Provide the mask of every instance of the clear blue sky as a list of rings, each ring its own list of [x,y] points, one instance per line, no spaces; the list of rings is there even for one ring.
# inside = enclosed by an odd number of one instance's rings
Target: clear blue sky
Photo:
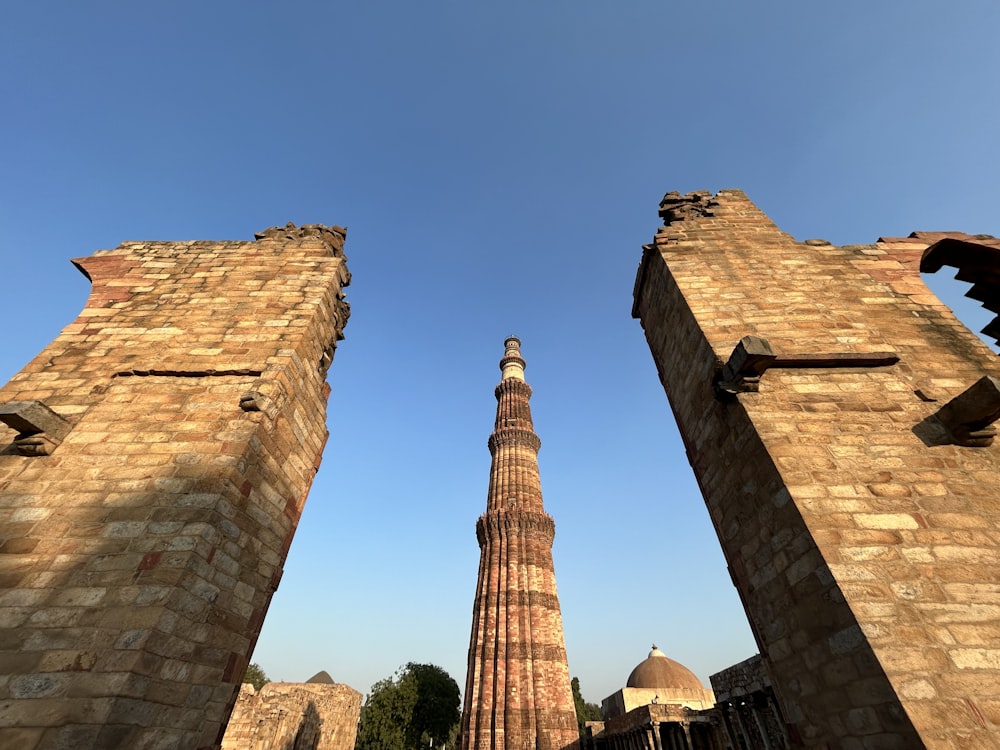
[[[71,2],[6,3],[0,28],[0,305],[0,383],[7,380],[78,314],[90,288],[67,260],[132,239],[241,239],[274,224],[322,222],[348,225],[353,315],[331,371],[330,442],[254,657],[274,679],[304,680],[320,669],[363,691],[407,661],[437,663],[463,685],[478,555],[473,525],[485,506],[497,365],[507,333],[520,335],[528,365],[546,506],[557,522],[555,556],[570,665],[591,702],[616,691],[653,641],[702,678],[756,652],[637,322],[630,318],[631,292],[640,249],[657,228],[656,204],[665,191],[740,187],[793,236],[857,244],[918,229],[1000,233],[997,140],[1000,6],[993,1],[687,3],[647,0],[264,2],[259,0]]]

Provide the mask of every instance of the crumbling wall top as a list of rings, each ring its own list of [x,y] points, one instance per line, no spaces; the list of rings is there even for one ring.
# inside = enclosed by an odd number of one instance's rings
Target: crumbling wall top
[[[709,191],[697,191],[683,194],[678,191],[670,191],[665,194],[659,205],[659,215],[663,220],[665,225],[691,218],[711,215],[711,206],[716,204],[714,197]]]
[[[273,226],[254,234],[254,238],[259,241],[273,239],[286,241],[290,240],[319,239],[331,247],[332,254],[337,257],[344,257],[344,245],[348,228],[335,225],[330,227],[320,224],[309,224],[298,226],[289,221],[285,226]]]

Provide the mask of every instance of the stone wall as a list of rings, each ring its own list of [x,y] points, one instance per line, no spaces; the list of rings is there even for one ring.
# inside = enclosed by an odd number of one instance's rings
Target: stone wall
[[[790,745],[785,722],[775,698],[770,677],[760,656],[757,655],[709,676],[718,701],[716,708],[734,746],[741,747],[764,747],[773,750],[787,750]]]
[[[948,403],[986,375],[1000,376],[998,358],[930,293],[918,275],[923,249],[945,235],[921,235],[867,245],[838,247],[821,240],[798,241],[781,231],[738,190],[718,193],[668,194],[660,206],[664,226],[645,250],[636,281],[634,315],[640,319],[727,560],[796,743],[809,747],[950,748],[997,747],[1000,725],[1000,589],[996,572],[1000,567],[999,446],[990,445],[1000,383],[986,379],[979,390]],[[982,282],[998,277],[995,272],[981,271]],[[988,246],[996,241],[964,237]]]
[[[92,293],[81,315],[0,391],[0,597],[0,748],[217,748],[281,569],[325,443],[326,372],[349,311],[340,289],[349,282],[343,251],[343,229],[288,226],[264,231],[255,242],[130,242],[74,262],[92,280]]]
[[[222,742],[222,750],[353,750],[355,744],[362,697],[358,691],[341,684],[287,683],[269,683],[256,692],[248,683],[242,687]]]
[[[634,688],[624,687],[602,701],[602,714],[605,719],[625,714],[635,708],[652,704],[677,704],[696,710],[711,708],[716,704],[716,698],[712,691],[687,687],[665,688]]]
[[[720,702],[733,701],[771,688],[771,680],[759,655],[754,656],[709,676],[716,699]]]

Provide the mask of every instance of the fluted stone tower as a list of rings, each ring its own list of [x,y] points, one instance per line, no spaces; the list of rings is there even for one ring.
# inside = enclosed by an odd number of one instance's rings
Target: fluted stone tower
[[[529,404],[532,391],[524,379],[525,361],[520,357],[520,340],[511,335],[505,342],[505,354],[500,363],[502,378],[495,391],[498,404],[494,430],[488,442],[492,460],[487,509],[476,524],[481,555],[474,609],[461,733],[463,750],[565,750],[578,748],[578,735],[552,557],[554,522],[543,508],[537,459],[540,441],[533,428]]]

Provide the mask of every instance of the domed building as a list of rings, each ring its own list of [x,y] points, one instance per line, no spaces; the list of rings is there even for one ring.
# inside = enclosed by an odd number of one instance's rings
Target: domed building
[[[654,644],[648,656],[631,671],[624,687],[602,701],[602,722],[588,722],[581,745],[584,750],[725,750],[729,747],[712,690],[706,688],[691,670],[667,656]]]
[[[714,690],[706,689],[691,670],[667,656],[654,645],[648,657],[637,665],[629,675],[625,687],[602,701],[602,721],[588,721],[581,743],[581,750],[774,750],[789,750],[793,745],[772,688],[769,674],[760,657],[755,656],[710,676]]]
[[[647,658],[636,666],[629,675],[625,687],[602,701],[602,715],[605,720],[622,715],[638,707],[653,704],[675,704],[697,710],[712,708],[716,704],[712,690],[704,688],[697,676],[688,668],[667,656],[654,644]]]

